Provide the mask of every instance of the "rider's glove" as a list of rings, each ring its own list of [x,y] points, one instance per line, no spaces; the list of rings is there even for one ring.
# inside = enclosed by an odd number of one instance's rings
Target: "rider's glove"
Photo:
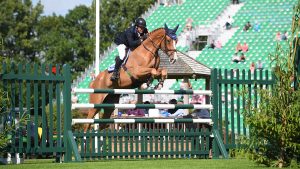
[[[145,34],[141,37],[143,41],[147,39],[148,35],[146,34]]]

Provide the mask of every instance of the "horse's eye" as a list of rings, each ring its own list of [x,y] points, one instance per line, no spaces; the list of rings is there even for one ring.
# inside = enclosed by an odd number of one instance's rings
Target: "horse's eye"
[[[169,40],[167,40],[168,45],[171,41]]]

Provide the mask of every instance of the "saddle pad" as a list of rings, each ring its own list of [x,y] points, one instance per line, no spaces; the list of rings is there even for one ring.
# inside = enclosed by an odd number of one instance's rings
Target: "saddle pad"
[[[107,69],[109,73],[113,72],[115,67],[115,64],[111,64],[113,65],[110,65]]]
[[[107,69],[109,74],[110,73],[113,72],[115,67],[115,64],[110,65]],[[121,64],[124,65],[126,63],[130,53],[131,53],[130,49],[127,53],[126,58],[125,58],[123,63]]]

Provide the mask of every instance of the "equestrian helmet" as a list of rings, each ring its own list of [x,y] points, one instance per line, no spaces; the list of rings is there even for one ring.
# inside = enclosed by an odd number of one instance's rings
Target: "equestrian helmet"
[[[146,21],[142,18],[137,18],[135,21],[135,26],[146,28]]]

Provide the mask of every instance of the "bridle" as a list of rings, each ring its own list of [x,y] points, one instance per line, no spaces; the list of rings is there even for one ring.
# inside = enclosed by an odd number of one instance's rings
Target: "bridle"
[[[159,47],[160,46],[156,44],[150,36],[148,38],[154,47],[156,52],[159,49],[161,49],[164,53],[168,55],[169,50],[170,51],[173,52],[172,55],[175,51],[176,52],[178,51],[175,49],[168,49],[167,46],[166,38],[166,34],[164,34],[164,35],[160,41],[159,44],[161,44],[164,39],[164,49]],[[155,57],[159,56],[157,54],[157,53],[152,52],[143,42],[143,47],[148,51]]]

